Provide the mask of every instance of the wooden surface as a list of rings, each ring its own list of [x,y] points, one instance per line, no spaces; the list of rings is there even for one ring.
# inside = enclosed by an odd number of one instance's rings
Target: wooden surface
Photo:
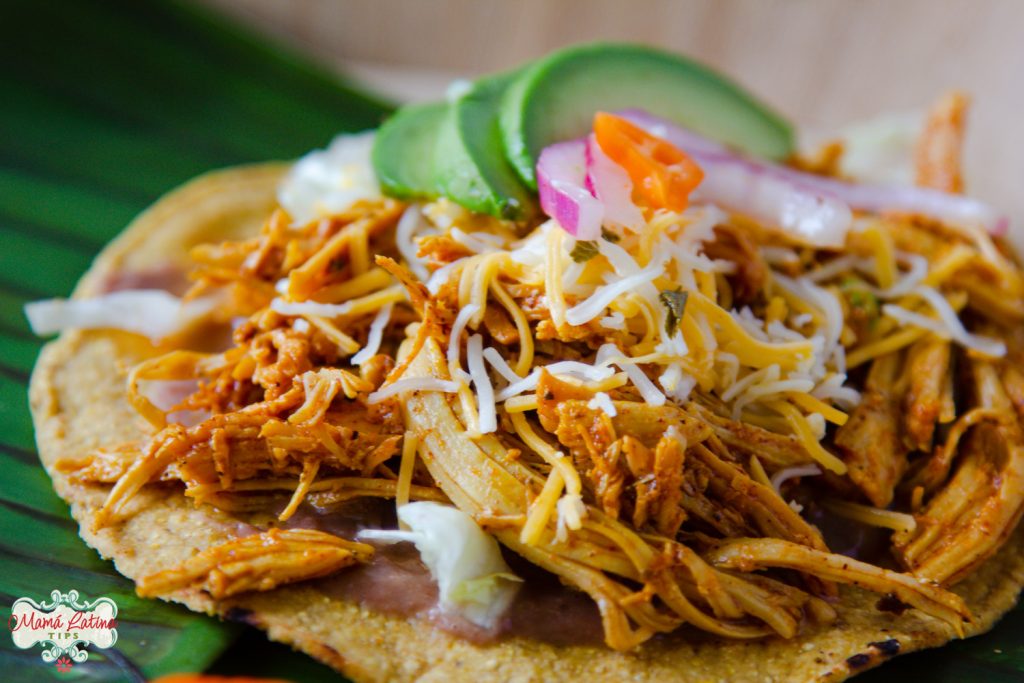
[[[286,0],[204,0],[209,3],[296,46],[385,93],[403,100],[438,97],[451,78],[505,68],[565,44],[599,38],[648,42],[684,52],[729,73],[794,120],[819,132],[882,113],[924,108],[946,89],[956,87],[975,97],[968,128],[967,175],[972,193],[998,204],[1013,216],[1016,228],[1024,228],[1024,22],[1024,0],[706,0],[683,2],[664,0]]]

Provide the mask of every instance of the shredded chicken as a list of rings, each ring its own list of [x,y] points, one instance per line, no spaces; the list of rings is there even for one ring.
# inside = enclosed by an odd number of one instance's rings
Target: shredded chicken
[[[142,577],[137,581],[137,593],[143,597],[165,597],[175,592],[187,589],[202,589],[217,601],[244,592],[272,590],[278,586],[325,576],[355,564],[367,562],[373,554],[373,546],[351,542],[321,531],[298,529],[272,529],[265,532],[239,538],[209,548],[186,560],[176,567]]]
[[[945,583],[952,583],[962,578],[992,554],[1004,543],[1024,512],[1024,430],[1013,416],[1013,406],[1004,389],[995,364],[973,359],[970,363],[973,400],[978,407],[998,412],[1002,419],[979,423],[964,440],[959,466],[950,480],[915,517],[918,523],[913,532],[895,534],[894,545],[898,557],[915,575]]]
[[[835,442],[844,455],[844,459],[849,468],[849,478],[874,505],[884,508],[891,502],[895,487],[907,466],[906,451],[899,436],[899,407],[894,387],[899,359],[898,355],[890,354],[879,358],[871,366],[862,400],[849,419],[837,432]]]
[[[948,192],[958,193],[964,190],[961,169],[961,154],[969,99],[961,92],[951,92],[934,105],[929,113],[922,136],[918,143],[915,156],[916,174],[916,181],[918,185]]]

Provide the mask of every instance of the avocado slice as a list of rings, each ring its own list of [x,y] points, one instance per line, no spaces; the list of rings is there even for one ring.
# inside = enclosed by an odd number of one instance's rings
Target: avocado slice
[[[473,211],[515,221],[527,220],[536,212],[536,204],[532,193],[520,179],[505,155],[498,117],[500,104],[506,88],[518,73],[507,73],[481,79],[474,84],[471,89],[451,102],[439,130],[434,156],[436,185],[444,196]]]
[[[439,128],[447,113],[448,107],[444,102],[403,107],[380,127],[376,135],[372,152],[372,164],[384,193],[400,199],[435,199],[439,194],[434,174],[434,154]]]
[[[541,150],[551,143],[580,137],[591,129],[594,112],[641,108],[748,153],[776,160],[786,157],[794,149],[794,133],[787,122],[730,80],[687,58],[641,45],[613,43],[594,43],[562,49],[528,66],[508,88],[501,106],[500,124],[507,157],[523,181],[536,189],[535,164]]]

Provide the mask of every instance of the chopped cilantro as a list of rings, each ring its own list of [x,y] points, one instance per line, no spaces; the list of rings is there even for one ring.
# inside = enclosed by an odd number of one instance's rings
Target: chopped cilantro
[[[571,250],[570,255],[575,262],[582,263],[586,262],[598,255],[599,249],[596,241],[577,241],[573,249]]]
[[[673,335],[684,314],[688,297],[688,292],[682,291],[681,287],[675,290],[664,290],[660,292],[659,299],[667,310],[665,325],[665,329],[668,335]]]

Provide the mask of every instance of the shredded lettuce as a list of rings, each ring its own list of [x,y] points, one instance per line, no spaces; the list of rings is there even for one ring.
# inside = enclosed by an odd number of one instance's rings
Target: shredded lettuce
[[[370,159],[374,136],[372,132],[337,136],[325,150],[315,150],[302,157],[293,167],[278,189],[278,201],[296,223],[301,224],[342,212],[359,199],[380,197],[380,190]]]
[[[859,181],[896,185],[914,185],[913,167],[914,148],[924,122],[924,115],[918,111],[884,115],[851,125],[839,132],[844,144],[844,153],[841,163],[843,173]]]
[[[24,309],[32,330],[36,335],[44,336],[70,329],[96,329],[111,328],[141,334],[156,341],[182,331],[210,312],[216,304],[215,299],[207,297],[186,302],[162,290],[124,290],[86,299],[52,299],[28,303]]]
[[[442,610],[456,613],[484,628],[493,628],[512,602],[521,580],[513,574],[505,562],[495,539],[481,529],[469,515],[454,507],[431,502],[413,502],[400,507],[398,517],[410,530],[365,530],[359,533],[359,539],[389,543],[413,542],[439,587],[439,603]]]

